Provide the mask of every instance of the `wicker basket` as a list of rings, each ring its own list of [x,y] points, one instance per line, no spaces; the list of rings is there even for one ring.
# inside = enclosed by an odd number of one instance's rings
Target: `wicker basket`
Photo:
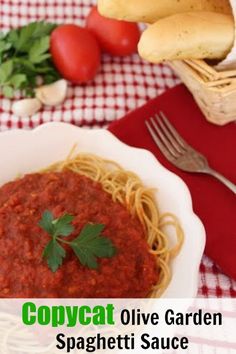
[[[236,70],[226,71],[217,71],[202,60],[187,60],[185,61],[174,61],[169,64],[189,89],[193,95],[196,101],[207,119],[211,122],[219,125],[223,125],[236,120]]]

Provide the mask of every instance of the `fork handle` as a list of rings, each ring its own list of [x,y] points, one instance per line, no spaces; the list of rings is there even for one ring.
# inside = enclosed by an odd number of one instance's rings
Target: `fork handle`
[[[228,179],[218,172],[209,167],[206,171],[206,173],[207,173],[213,176],[221,182],[227,187],[235,194],[236,194],[236,185],[230,181]]]

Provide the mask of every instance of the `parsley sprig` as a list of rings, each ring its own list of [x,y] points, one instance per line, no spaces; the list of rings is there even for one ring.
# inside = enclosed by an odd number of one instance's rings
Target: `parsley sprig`
[[[34,96],[34,89],[37,85],[37,80],[38,76],[42,77],[45,84],[55,82],[60,76],[52,62],[49,50],[50,44],[50,35],[57,25],[41,21],[39,22],[34,22],[20,28],[11,30],[7,33],[0,33],[0,88],[4,96],[11,98],[14,94],[14,90],[21,90],[24,95],[29,96]]]
[[[72,215],[66,214],[56,219],[53,218],[53,214],[49,211],[45,211],[42,216],[42,218],[39,223],[39,226],[51,236],[51,239],[44,249],[43,256],[47,261],[49,267],[54,273],[63,263],[64,259],[66,256],[66,250],[61,245],[62,243],[69,245],[72,249],[82,265],[92,269],[97,269],[98,265],[97,258],[110,258],[114,256],[116,252],[116,249],[110,239],[101,235],[105,227],[103,224],[95,224],[89,223],[85,225],[78,236],[71,241],[66,241],[65,238],[69,236],[74,230],[74,226],[71,224],[74,218]]]

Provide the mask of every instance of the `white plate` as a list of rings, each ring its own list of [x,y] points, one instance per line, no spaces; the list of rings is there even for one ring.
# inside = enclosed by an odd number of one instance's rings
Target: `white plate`
[[[191,197],[188,189],[182,180],[177,176],[170,172],[161,165],[151,153],[145,150],[130,147],[121,142],[109,132],[101,129],[97,130],[88,130],[79,128],[72,125],[61,123],[47,123],[31,131],[19,130],[15,130],[4,132],[0,134],[0,149],[1,153],[0,166],[0,185],[12,180],[19,174],[23,174],[35,171],[50,164],[59,160],[63,160],[68,154],[73,144],[78,143],[78,151],[85,152],[94,153],[102,157],[111,159],[121,164],[124,168],[132,171],[138,174],[146,186],[157,188],[156,196],[159,207],[162,212],[168,211],[174,213],[180,220],[185,233],[185,241],[181,252],[178,256],[172,263],[173,278],[163,297],[190,298],[196,296],[198,283],[198,275],[199,267],[205,244],[205,231],[203,226],[198,217],[193,213]]]

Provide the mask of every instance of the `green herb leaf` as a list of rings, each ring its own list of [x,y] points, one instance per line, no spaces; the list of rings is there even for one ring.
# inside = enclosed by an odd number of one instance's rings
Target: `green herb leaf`
[[[11,43],[8,43],[3,40],[0,40],[0,53],[1,53],[10,49],[11,47]]]
[[[24,52],[28,52],[31,48],[32,44],[38,39],[42,38],[51,34],[52,30],[57,26],[55,24],[47,23],[43,22],[45,21],[41,21],[39,22],[33,22],[23,27],[19,30],[18,31],[18,35],[19,37],[17,41],[14,41],[15,46],[18,52],[19,51]]]
[[[11,30],[9,33],[8,33],[6,37],[8,42],[15,47],[16,47],[19,40],[19,33],[17,32],[20,32],[16,29]]]
[[[18,64],[18,68],[25,71],[26,70],[34,73],[34,72],[38,71],[37,70],[34,64],[32,63],[27,59],[20,57],[16,57],[18,58],[14,58],[14,62],[17,66]]]
[[[45,83],[52,83],[61,77],[55,67],[54,67],[49,49],[50,43],[50,36],[52,32],[57,25],[41,21],[31,23],[18,29],[14,29],[5,34],[0,32],[0,89],[6,97],[13,97],[13,90],[21,90],[23,94],[30,97],[36,95],[34,90],[37,86],[37,79],[39,75]]]
[[[53,222],[53,214],[49,211],[48,210],[43,213],[42,218],[39,222],[39,225],[41,228],[52,236],[53,236],[54,230],[54,226],[52,222]]]
[[[30,23],[29,25],[22,27],[20,31],[19,32],[19,37],[17,41],[13,41],[13,42],[15,46],[18,51],[27,51],[29,46],[29,43],[33,35],[35,29],[36,23],[34,22],[35,23]]]
[[[105,226],[102,224],[87,224],[82,230],[80,234],[76,239],[71,242],[71,246],[77,256],[82,264],[91,268],[96,269],[98,266],[96,258],[110,258],[114,256],[116,252],[116,250],[111,240],[101,235],[102,230],[103,231]]]
[[[73,215],[65,214],[59,218],[55,219],[53,217],[52,213],[49,211],[45,211],[43,214],[42,218],[39,222],[39,226],[48,233],[55,239],[59,236],[68,236],[74,231],[74,227],[71,223],[75,217],[71,216]]]
[[[7,81],[12,73],[13,71],[13,61],[11,60],[6,61],[5,63],[1,64],[0,69],[0,82],[1,84]]]
[[[72,222],[74,218],[72,215],[66,214],[61,217],[57,219],[52,222],[54,229],[54,234],[56,237],[59,236],[63,236],[65,237],[70,235],[74,230],[74,228],[72,224],[70,223]]]
[[[10,86],[3,86],[2,91],[3,95],[7,98],[12,98],[14,95],[14,89]]]
[[[104,224],[95,224],[89,223],[88,225],[87,223],[81,231],[79,236],[80,240],[80,243],[85,242],[88,240],[98,237],[102,232],[104,230],[105,226]]]
[[[26,82],[27,82],[27,78],[25,74],[17,74],[13,76],[12,76],[10,80],[10,83],[15,87],[13,88],[17,89],[21,88],[22,84]]]
[[[71,246],[74,252],[78,258],[80,262],[83,266],[86,266],[91,269],[97,269],[98,267],[98,263],[95,256],[90,252],[88,252],[88,249],[84,249],[82,246],[80,249],[80,246],[75,244],[72,244]]]
[[[49,23],[42,20],[42,21],[30,23],[31,24],[26,25],[26,27],[30,27],[30,30],[32,34],[33,39],[41,38],[42,37],[51,34],[51,33],[57,26],[57,25],[53,23]]]
[[[62,237],[70,236],[74,229],[73,225],[71,224],[74,218],[72,215],[66,214],[54,220],[51,211],[45,211],[38,225],[51,236],[52,240],[47,245],[42,256],[47,259],[48,267],[54,272],[61,266],[66,255],[65,249],[61,247],[60,242],[66,244],[71,247],[78,258],[81,264],[90,268],[94,269],[98,268],[97,258],[110,258],[114,256],[116,252],[116,250],[111,240],[101,234],[105,226],[102,224],[86,224],[78,237],[72,241],[65,241]]]
[[[47,50],[48,51],[50,43],[50,37],[48,36],[44,36],[46,37],[41,38],[34,42],[33,46],[30,48],[29,55],[29,59],[32,63],[36,64],[46,60],[46,59],[50,58],[51,55],[48,53],[46,54]]]
[[[63,262],[63,260],[66,256],[66,253],[63,247],[61,247],[59,243],[55,240],[51,240],[47,245],[43,253],[43,258],[45,258],[50,269],[54,272],[56,272]]]

